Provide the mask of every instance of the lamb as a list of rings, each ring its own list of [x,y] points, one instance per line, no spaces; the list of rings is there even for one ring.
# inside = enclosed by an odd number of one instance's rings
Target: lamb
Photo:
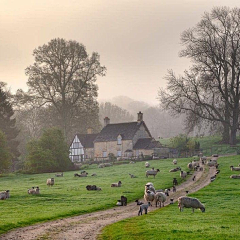
[[[188,163],[187,167],[191,170],[192,168],[193,170],[193,164],[192,163]]]
[[[178,167],[170,170],[168,171],[170,172],[176,172],[182,169],[179,167]]]
[[[54,184],[54,178],[50,178],[48,179],[47,180],[47,185],[49,186],[53,186]]]
[[[149,177],[147,176],[153,175],[155,179],[155,175],[156,176],[159,171],[160,173],[160,170],[158,169],[156,170],[147,170],[146,173],[146,177]]]
[[[197,198],[185,197],[183,196],[178,198],[178,206],[180,210],[180,212],[184,210],[183,209],[184,207],[188,208],[192,208],[193,213],[194,211],[194,209],[199,209],[203,212],[205,212],[205,207]]]
[[[96,176],[98,174],[94,173],[90,176]]]
[[[150,167],[150,166],[149,162],[145,162],[145,166],[146,168]]]
[[[0,192],[0,200],[5,200],[11,197],[10,196],[9,190],[5,190],[7,191]]]
[[[238,167],[230,166],[231,171],[240,171],[240,167]]]
[[[86,188],[88,190],[102,190],[101,187],[97,187],[96,185],[87,185]]]
[[[240,179],[240,175],[231,175],[230,178],[235,179]]]
[[[169,196],[170,189],[165,189],[164,193],[165,193],[166,196]]]
[[[173,184],[174,186],[178,185],[178,182],[176,178],[173,178]]]
[[[56,177],[63,177],[63,172],[60,174],[55,174]]]
[[[210,177],[210,181],[212,182],[216,179],[216,175]]]
[[[185,179],[187,175],[187,172],[183,171],[180,172],[180,177],[183,179]]]
[[[177,163],[177,159],[173,159],[173,164],[176,165]]]
[[[176,188],[177,187],[173,186],[173,190],[171,191],[176,192]]]
[[[117,183],[113,183],[112,182],[111,187],[121,187],[122,182],[120,181]]]
[[[160,209],[161,207],[162,203],[164,208],[164,202],[165,202],[167,197],[166,197],[165,193],[161,192],[157,192],[155,195],[156,208],[159,202]]]
[[[76,173],[75,172],[74,177],[87,177],[88,173],[86,172],[84,172],[80,174]]]
[[[141,214],[142,216],[142,212],[145,211],[145,214],[147,214],[149,205],[149,203],[147,204],[143,204],[141,201],[141,205],[138,201],[137,203],[137,205],[140,205],[139,209],[138,216]],[[135,200],[137,201],[139,200]]]
[[[132,174],[129,173],[130,177],[132,178],[136,178],[136,176]]]
[[[35,187],[37,188],[32,187],[32,189],[28,189],[28,194],[36,194],[36,195],[40,194],[40,191],[39,187]]]
[[[149,190],[147,190],[146,192],[145,190],[144,197],[145,201],[148,202],[149,206],[153,204],[150,203],[153,202],[155,198],[155,193]]]
[[[121,202],[122,206],[127,206],[127,197],[123,196],[121,196]]]

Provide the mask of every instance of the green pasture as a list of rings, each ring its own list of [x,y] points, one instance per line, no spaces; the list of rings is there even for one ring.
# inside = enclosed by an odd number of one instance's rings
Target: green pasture
[[[0,177],[0,191],[10,190],[10,199],[0,201],[0,207],[1,211],[0,218],[0,234],[15,228],[55,219],[82,214],[114,207],[116,207],[117,200],[123,195],[127,197],[129,201],[133,201],[138,198],[142,198],[145,184],[150,181],[154,183],[154,186],[158,189],[171,187],[173,177],[177,177],[180,183],[179,172],[173,173],[169,173],[169,169],[173,168],[172,159],[166,159],[164,160],[149,160],[151,167],[160,168],[160,173],[157,174],[155,180],[152,175],[146,178],[145,173],[146,169],[143,162],[138,162],[134,164],[129,164],[115,165],[111,167],[102,168],[98,168],[96,164],[89,165],[85,166],[85,170],[90,174],[86,177],[74,177],[75,172],[65,172],[63,177],[56,178],[55,173],[37,174],[12,174]],[[27,190],[34,186],[39,186],[41,195],[28,195]],[[85,187],[89,184],[96,185],[102,188],[102,191],[87,191]],[[190,159],[178,159],[178,165],[187,170],[187,164]],[[46,179],[51,177],[55,177],[55,183],[53,187],[46,186]],[[122,187],[118,188],[110,188],[111,183],[118,182],[120,179],[122,182]],[[138,178],[130,178],[129,173],[136,175]],[[91,176],[92,173],[96,173],[98,176]]]
[[[99,236],[98,240],[116,240],[125,239],[129,240],[172,239],[182,240],[191,239],[206,239],[210,240],[217,239],[240,239],[240,230],[239,225],[240,217],[240,179],[230,179],[230,175],[235,174],[239,174],[240,172],[232,172],[230,169],[230,165],[237,166],[240,162],[240,156],[225,157],[219,158],[218,162],[220,163],[220,173],[214,182],[197,192],[188,196],[199,198],[198,199],[206,206],[206,212],[204,213],[197,209],[193,214],[191,209],[186,209],[182,212],[180,212],[176,203],[149,213],[149,214],[127,219],[108,226],[104,228],[102,235]]]

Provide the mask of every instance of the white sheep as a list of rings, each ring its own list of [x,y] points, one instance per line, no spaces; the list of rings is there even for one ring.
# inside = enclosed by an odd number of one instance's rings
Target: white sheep
[[[145,166],[146,168],[150,167],[150,166],[149,162],[145,162]]]
[[[55,182],[54,179],[55,178],[51,178],[47,179],[47,185],[49,186],[53,186]]]
[[[159,171],[160,173],[160,170],[158,169],[156,170],[147,170],[146,173],[146,177],[150,176],[150,175],[154,176],[155,179],[155,175],[156,176]]]
[[[56,174],[54,175],[57,177],[63,177],[63,171],[62,173]]]
[[[181,167],[179,167],[169,170],[169,172],[176,172],[181,170]]]
[[[238,167],[230,166],[231,171],[240,171],[240,167]]]
[[[113,183],[112,182],[111,187],[121,187],[122,182],[120,181],[117,183]]]
[[[156,192],[154,187],[152,183],[149,183],[145,184],[145,192],[148,190],[155,193]]]
[[[230,178],[235,179],[240,179],[240,175],[231,175]]]
[[[144,197],[145,201],[149,203],[149,205],[153,205],[150,203],[153,202],[155,199],[155,193],[149,190],[147,190],[146,192],[145,190]]]
[[[136,204],[141,206],[139,208],[138,217],[141,213],[142,216],[142,212],[145,211],[145,214],[147,214],[149,205],[149,202],[148,204],[144,204],[141,202],[139,202],[139,200],[134,201],[138,203]]]
[[[0,200],[5,200],[9,198],[10,198],[10,193],[9,192],[11,191],[7,190],[6,191],[0,192]]]
[[[33,186],[32,189],[28,189],[28,194],[36,194],[36,195],[40,194],[40,190],[39,187],[36,187],[36,190]]]
[[[180,177],[183,179],[185,179],[187,175],[187,172],[183,171],[180,172]]]
[[[173,159],[173,164],[176,165],[177,163],[177,159]]]
[[[165,194],[166,193],[161,192],[157,192],[155,195],[156,208],[159,202],[160,209],[162,207],[162,203],[164,208],[164,202],[165,202],[167,198]]]
[[[205,207],[197,198],[193,198],[183,196],[178,198],[178,206],[181,212],[182,211],[183,211],[184,206],[186,208],[192,208],[193,213],[194,211],[194,209],[199,209],[203,212],[205,212]]]

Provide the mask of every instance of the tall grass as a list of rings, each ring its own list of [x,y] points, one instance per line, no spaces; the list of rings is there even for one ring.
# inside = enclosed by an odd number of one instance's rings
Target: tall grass
[[[176,203],[142,216],[129,219],[113,224],[104,228],[103,233],[98,239],[100,240],[123,239],[135,240],[156,239],[185,239],[240,239],[239,222],[240,210],[239,206],[240,202],[240,179],[230,179],[229,176],[235,173],[230,171],[230,165],[237,166],[240,162],[240,156],[235,156],[233,157],[225,157],[219,159],[220,167],[220,173],[217,177],[216,180],[206,187],[195,193],[190,195],[190,196],[198,198],[201,202],[205,204],[206,212],[196,211],[193,214],[191,209],[186,209],[182,212],[180,212]]]
[[[88,177],[74,177],[74,172],[65,172],[63,177],[55,178],[55,185],[51,187],[46,186],[46,179],[55,176],[54,174],[35,174],[31,175],[15,174],[0,177],[1,183],[1,191],[9,189],[11,198],[0,202],[0,207],[1,211],[0,218],[0,234],[15,228],[64,217],[87,213],[116,206],[117,201],[122,194],[127,197],[129,202],[143,197],[144,184],[149,181],[153,182],[156,189],[172,187],[172,178],[177,177],[180,182],[179,173],[169,173],[169,169],[173,167],[171,158],[165,160],[150,160],[151,167],[159,168],[160,170],[155,179],[151,176],[146,178],[145,173],[146,169],[143,162],[138,162],[134,164],[115,165],[111,167],[99,169],[95,164],[91,165],[86,169],[89,174]],[[41,195],[28,195],[27,190],[33,186],[39,186]],[[101,186],[102,191],[86,191],[86,184]],[[187,165],[188,159],[179,159],[178,165],[186,169]],[[111,183],[120,181],[122,181],[122,187],[118,188],[110,188]],[[138,178],[130,178],[129,173],[136,175]],[[96,173],[98,176],[91,176],[92,173]]]

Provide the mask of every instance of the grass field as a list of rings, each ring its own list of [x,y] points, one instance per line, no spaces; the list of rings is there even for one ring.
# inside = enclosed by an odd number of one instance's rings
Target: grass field
[[[115,165],[111,167],[103,168],[99,169],[96,164],[91,165],[86,169],[89,174],[88,177],[79,178],[74,176],[74,172],[65,172],[63,177],[55,178],[55,184],[52,188],[46,185],[46,179],[55,176],[54,173],[28,175],[22,174],[12,174],[0,177],[1,183],[1,191],[10,189],[10,198],[0,202],[0,207],[1,211],[0,218],[0,234],[8,231],[14,228],[30,225],[36,223],[64,217],[82,214],[114,207],[118,199],[123,195],[127,197],[129,202],[143,197],[144,186],[147,182],[152,181],[157,189],[171,187],[173,177],[177,177],[180,183],[179,172],[175,173],[169,173],[169,169],[173,168],[172,159],[164,160],[150,160],[151,167],[159,168],[160,170],[155,179],[152,176],[148,178],[145,177],[145,162],[139,162],[132,164]],[[27,190],[33,186],[39,186],[41,195],[28,195]],[[87,191],[85,187],[87,184],[100,186],[103,191]],[[178,162],[183,169],[186,169],[189,159],[179,159]],[[120,181],[122,181],[122,187],[118,188],[110,188],[111,183]],[[129,173],[136,175],[138,178],[130,178]],[[90,175],[95,172],[97,176],[93,177]]]
[[[108,226],[104,228],[103,233],[99,238],[99,240],[118,240],[123,239],[129,240],[174,239],[182,240],[191,239],[206,239],[210,240],[221,239],[240,239],[239,218],[240,214],[240,210],[239,206],[240,202],[240,179],[229,179],[230,175],[240,173],[230,171],[230,165],[237,166],[240,162],[240,156],[233,156],[229,157],[219,158],[218,162],[220,163],[220,174],[218,175],[216,180],[206,187],[195,193],[190,195],[190,196],[198,198],[201,202],[205,204],[206,212],[204,213],[196,209],[194,214],[191,209],[186,209],[182,212],[180,212],[176,203],[142,216],[124,220]]]

